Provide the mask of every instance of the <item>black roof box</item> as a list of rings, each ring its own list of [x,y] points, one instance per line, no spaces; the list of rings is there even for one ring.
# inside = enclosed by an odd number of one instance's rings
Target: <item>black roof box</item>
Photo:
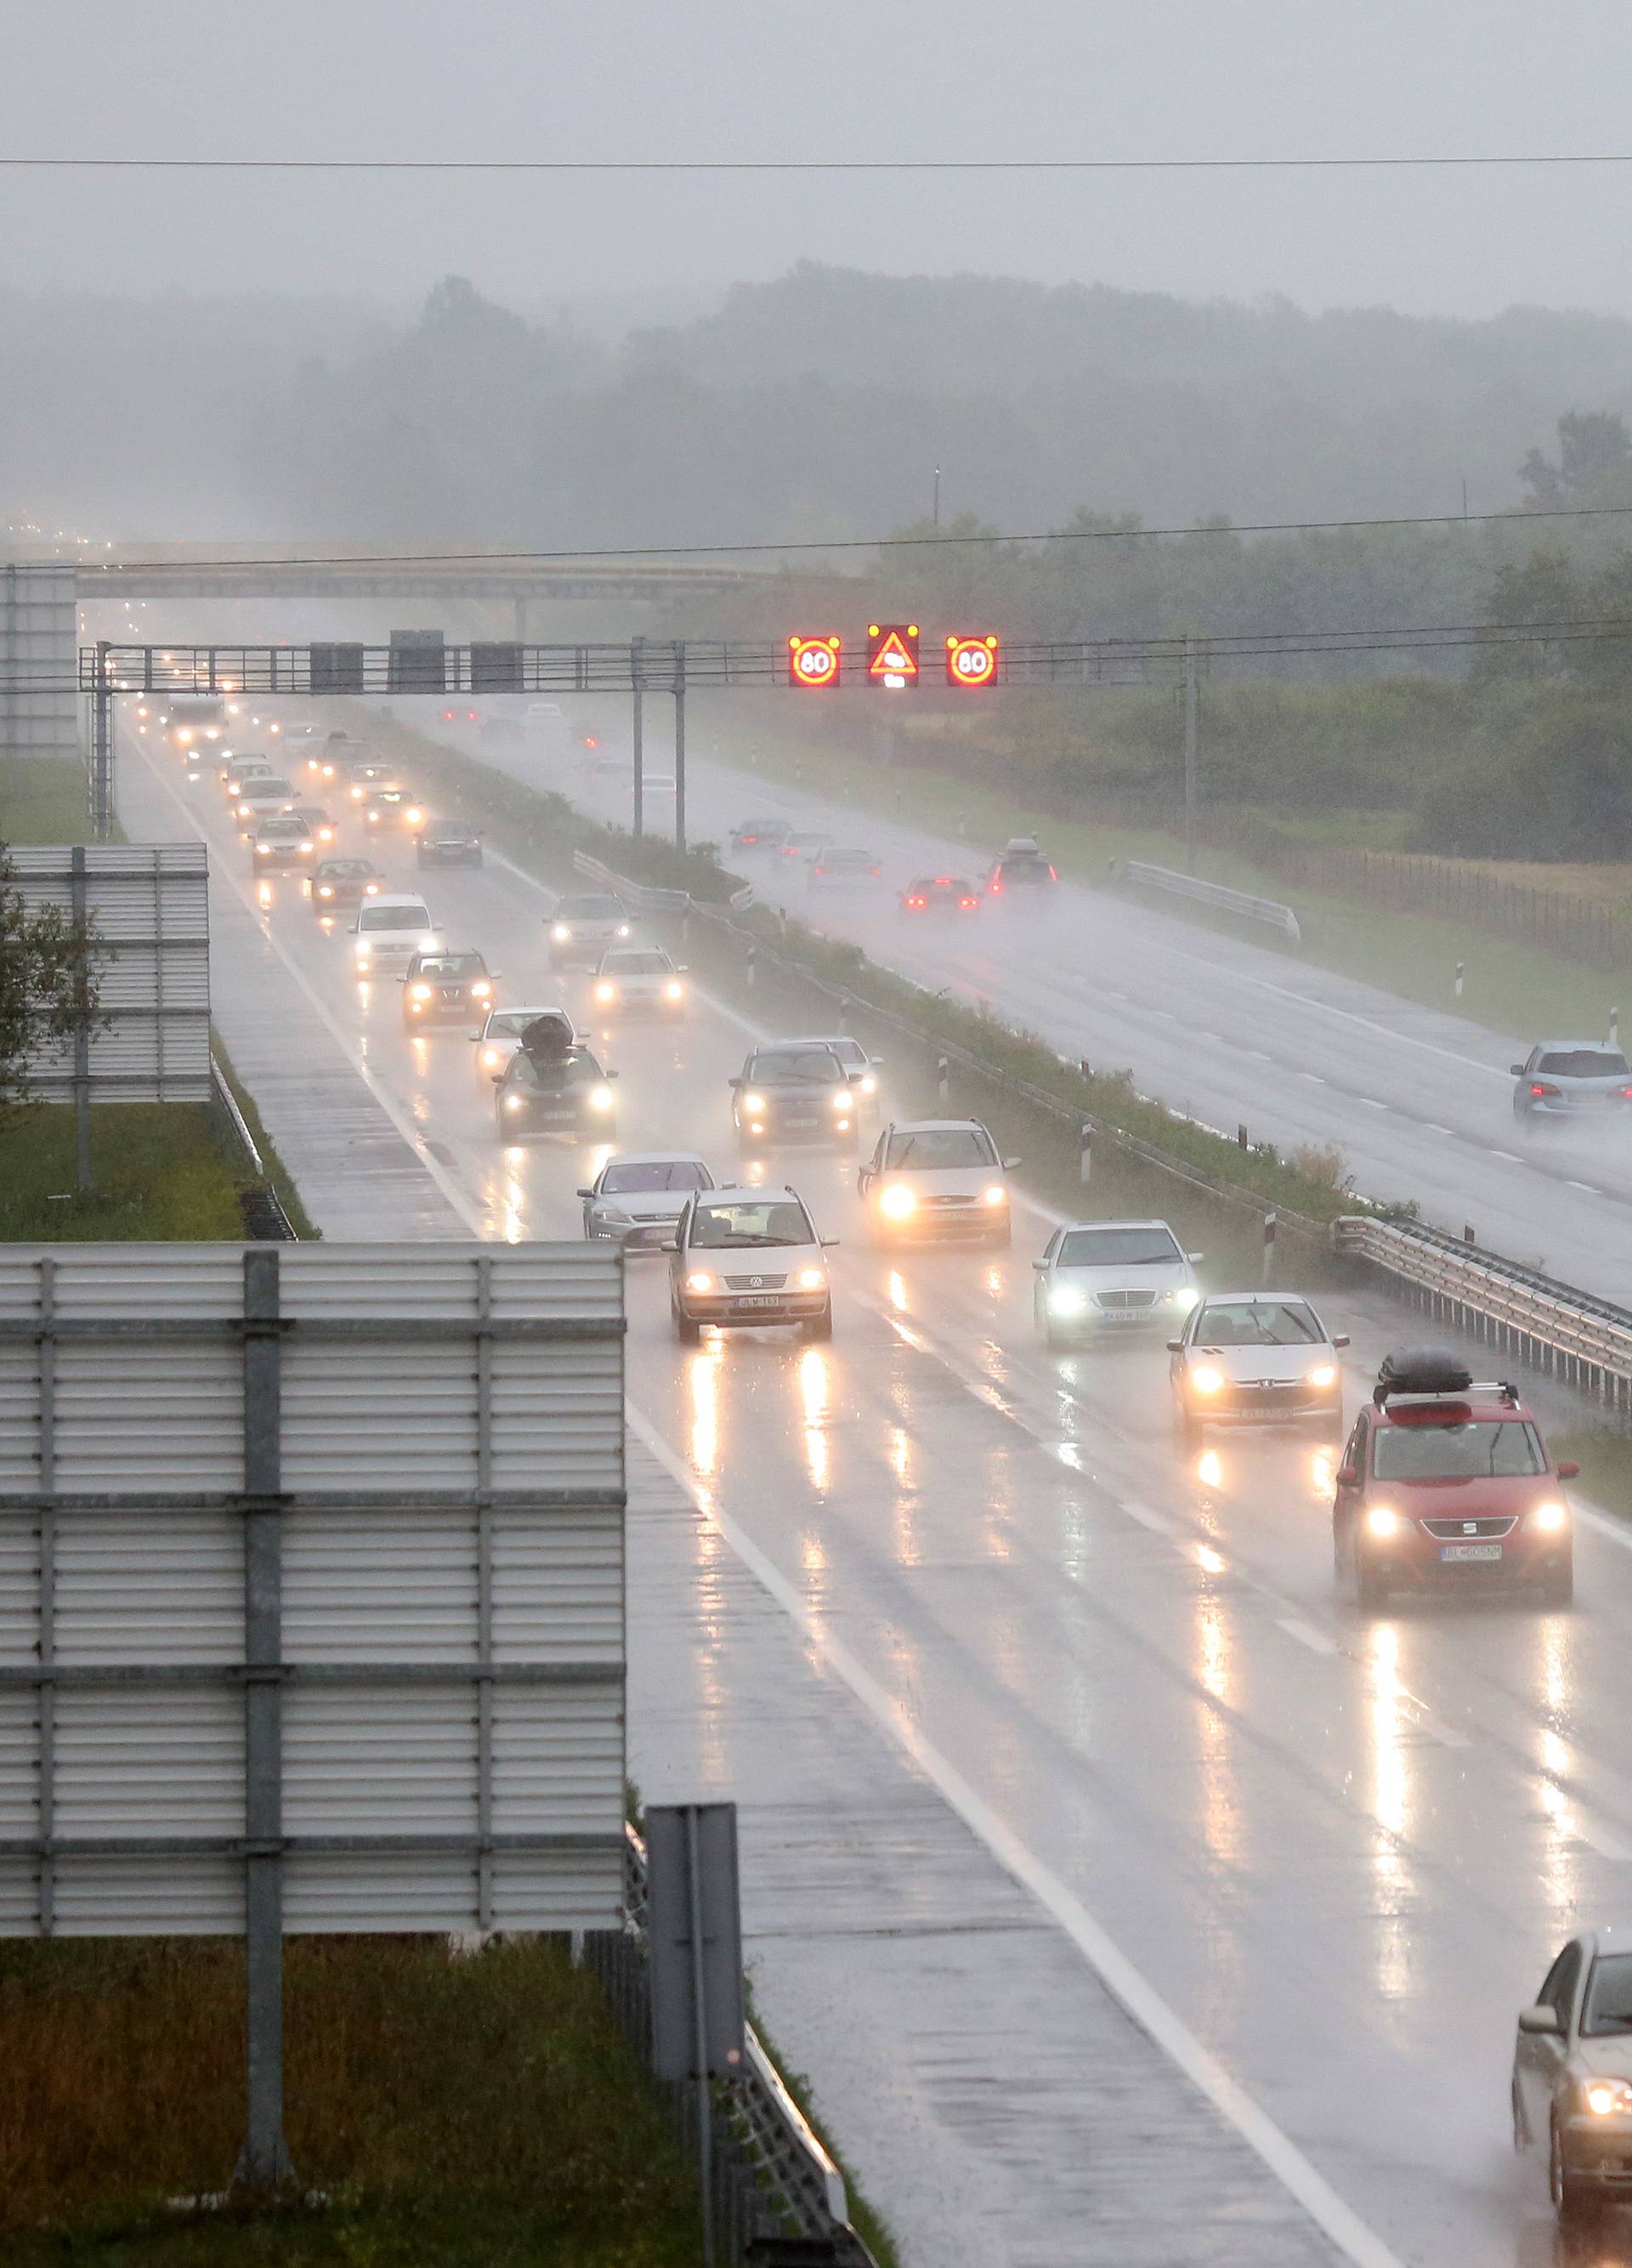
[[[1408,1394],[1454,1395],[1467,1393],[1473,1381],[1466,1363],[1455,1352],[1425,1344],[1396,1349],[1383,1359],[1373,1399],[1380,1403],[1392,1395]]]

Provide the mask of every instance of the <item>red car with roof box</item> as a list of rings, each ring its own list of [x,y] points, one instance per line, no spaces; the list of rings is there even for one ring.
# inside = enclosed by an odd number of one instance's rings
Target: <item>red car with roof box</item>
[[[1554,1463],[1534,1417],[1506,1382],[1475,1383],[1458,1358],[1426,1348],[1387,1357],[1371,1402],[1356,1418],[1338,1472],[1333,1516],[1334,1565],[1364,1608],[1381,1605],[1393,1591],[1525,1587],[1555,1606],[1569,1605],[1573,1593],[1573,1521],[1559,1485],[1579,1471],[1575,1462]]]

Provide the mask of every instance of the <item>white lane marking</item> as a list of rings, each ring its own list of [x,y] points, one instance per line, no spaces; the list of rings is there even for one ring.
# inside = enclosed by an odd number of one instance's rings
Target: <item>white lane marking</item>
[[[1579,1180],[1569,1179],[1565,1185],[1588,1194],[1598,1195],[1605,1194],[1593,1185]]]
[[[1355,2268],[1404,2268],[1398,2257],[1359,2218],[1320,2172],[1178,2016],[1064,1883],[998,1815],[957,1768],[926,1737],[905,1708],[889,1696],[763,1552],[717,1506],[706,1502],[683,1461],[632,1404],[627,1410],[631,1428],[881,1729],[906,1754],[1003,1868],[1046,1909],[1128,2014],[1201,2095],[1206,2097]]]
[[[1312,1625],[1298,1617],[1276,1617],[1279,1627],[1314,1653],[1327,1656],[1334,1655],[1338,1650],[1334,1642]]]
[[[1452,1129],[1434,1122],[1424,1122],[1424,1130],[1430,1131],[1450,1138],[1456,1138]]]
[[[1516,1153],[1511,1152],[1493,1146],[1489,1148],[1489,1154],[1506,1161],[1522,1165],[1525,1161]]]
[[[1326,1079],[1307,1070],[1298,1071],[1298,1076],[1308,1082],[1325,1086],[1329,1083]]]
[[[1363,1015],[1262,978],[1241,975],[1240,981],[1279,998],[1293,1002],[1320,1015],[1334,1017],[1376,1034],[1395,1046],[1404,1043],[1511,1083],[1511,1074],[1497,1067]]]
[[[1624,1550],[1632,1550],[1632,1524],[1585,1500],[1577,1498],[1574,1502],[1574,1517],[1577,1525],[1584,1525]]]
[[[1127,1499],[1119,1499],[1120,1507],[1129,1518],[1152,1532],[1170,1539],[1175,1538],[1179,1532],[1176,1523],[1168,1516],[1143,1505]]]
[[[1374,1098],[1363,1096],[1356,1098],[1362,1106],[1382,1111],[1388,1110],[1393,1107],[1386,1101]]]
[[[1599,1827],[1586,1825],[1577,1820],[1573,1830],[1574,1837],[1611,1861],[1625,1862],[1632,1859],[1632,1848],[1611,1833]]]

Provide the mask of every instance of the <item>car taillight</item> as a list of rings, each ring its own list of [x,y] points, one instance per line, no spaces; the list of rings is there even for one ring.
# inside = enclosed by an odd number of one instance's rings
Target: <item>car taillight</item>
[[[921,909],[926,907],[927,902],[923,896],[908,896],[905,902],[908,909]]]
[[[1049,880],[1053,882],[1057,882],[1058,877],[1056,870],[1050,865],[1048,870]]]
[[[978,900],[973,896],[963,896],[958,901],[961,909],[974,909],[978,904]]]
[[[1560,1091],[1555,1086],[1546,1083],[1532,1082],[1529,1091],[1533,1096],[1541,1097],[1547,1096],[1556,1096]]]
[[[993,880],[990,885],[990,894],[994,895],[1001,895],[1003,891],[1003,886],[1000,877],[994,876]]]
[[[825,875],[827,871],[824,865],[817,865],[813,870],[816,874],[820,875]]]

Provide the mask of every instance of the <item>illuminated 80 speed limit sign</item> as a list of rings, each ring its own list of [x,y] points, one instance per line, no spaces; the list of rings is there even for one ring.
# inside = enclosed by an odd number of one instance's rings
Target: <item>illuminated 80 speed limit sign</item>
[[[789,675],[791,685],[807,689],[823,689],[838,685],[841,677],[842,640],[836,633],[806,637],[795,634],[789,636]]]
[[[1000,643],[996,634],[949,634],[945,639],[947,682],[967,689],[984,688],[996,681]]]

